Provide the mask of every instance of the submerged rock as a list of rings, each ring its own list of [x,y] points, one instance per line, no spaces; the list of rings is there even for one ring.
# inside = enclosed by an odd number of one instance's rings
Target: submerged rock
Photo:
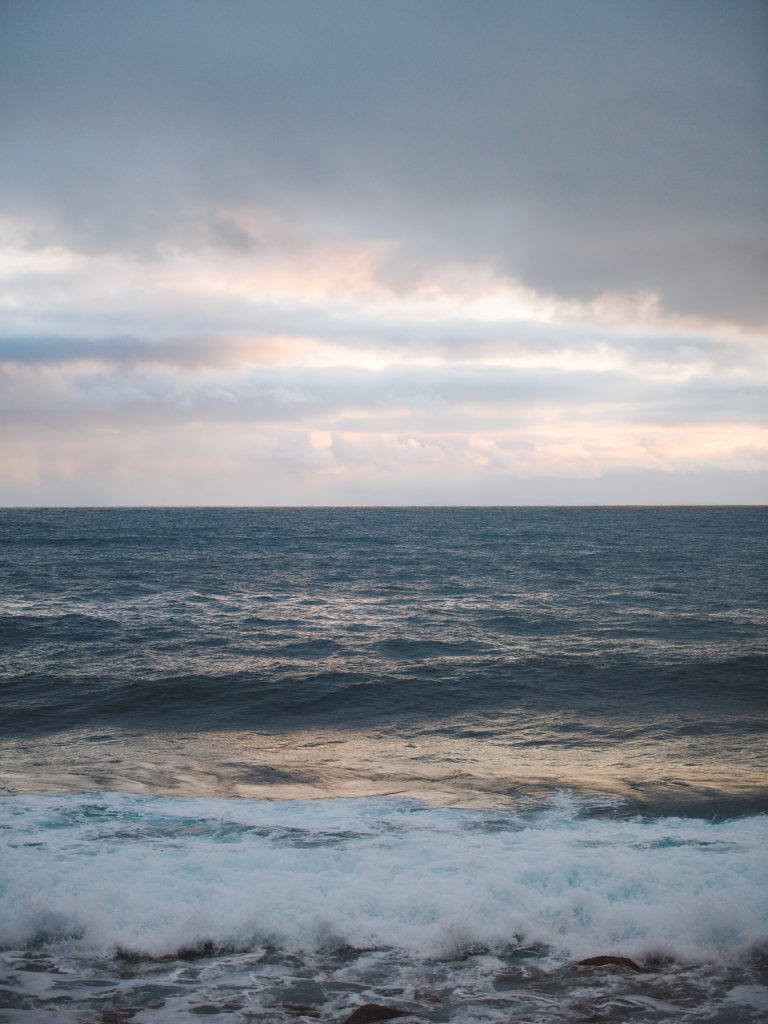
[[[642,972],[643,968],[634,961],[625,957],[606,955],[601,955],[584,959],[577,962],[572,966],[581,967],[614,967],[625,970],[631,970],[637,972]]]
[[[342,1024],[374,1024],[374,1022],[388,1020],[399,1017],[410,1016],[409,1012],[404,1010],[393,1008],[378,1004],[364,1004],[353,1011],[345,1020]]]
[[[121,1008],[113,1007],[101,1010],[98,1020],[99,1024],[126,1024],[138,1013],[140,1008]]]
[[[196,946],[190,947],[183,947],[178,950],[175,955],[171,954],[169,959],[178,959],[188,961],[213,957],[223,951],[215,946],[212,941],[208,940]]]

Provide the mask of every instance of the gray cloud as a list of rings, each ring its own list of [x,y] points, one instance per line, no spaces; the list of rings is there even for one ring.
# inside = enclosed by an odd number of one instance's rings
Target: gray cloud
[[[201,211],[251,206],[273,211],[290,222],[351,238],[387,238],[397,243],[386,269],[393,283],[412,279],[437,258],[489,262],[537,287],[586,298],[607,289],[656,290],[670,308],[745,321],[765,320],[766,219],[768,164],[765,127],[767,8],[759,1],[593,0],[589,3],[485,0],[481,5],[444,0],[376,2],[288,0],[280,4],[231,0],[69,0],[5,0],[0,35],[0,202],[8,214],[28,220],[27,245],[40,245],[58,237],[86,250],[150,252],[162,245],[198,246]],[[234,223],[216,219],[208,242],[240,251],[266,244]]]
[[[351,359],[365,353],[404,363],[413,358],[435,358],[446,364],[489,364],[515,357],[544,360],[570,354],[582,361],[601,356],[615,356],[644,376],[657,370],[675,371],[692,365],[697,372],[753,374],[756,383],[768,376],[768,363],[762,342],[749,336],[725,338],[682,328],[678,332],[622,331],[572,324],[489,322],[449,317],[430,323],[402,316],[382,322],[375,317],[365,317],[363,307],[342,315],[323,305],[299,307],[251,304],[246,310],[231,302],[223,316],[218,312],[201,310],[196,332],[169,337],[169,330],[190,315],[184,311],[147,318],[142,325],[146,334],[104,336],[0,334],[0,364],[23,366],[57,366],[86,361],[109,367],[167,366],[185,370],[234,366],[285,359],[287,346],[281,339],[295,337],[319,344],[333,343],[340,364],[347,350]],[[36,310],[38,320],[54,322],[58,315]],[[75,322],[73,332],[85,325]]]
[[[381,371],[335,367],[323,369],[250,368],[246,371],[179,374],[163,368],[74,370],[67,373],[29,368],[22,374],[0,373],[0,392],[3,396],[1,421],[16,428],[41,424],[74,431],[86,425],[125,428],[133,424],[256,423],[354,431],[416,431],[423,435],[504,429],[524,425],[533,411],[552,408],[560,419],[655,424],[683,424],[692,422],[756,424],[765,423],[765,390],[748,378],[696,378],[686,382],[643,380],[629,373],[521,369],[493,367],[394,367]]]

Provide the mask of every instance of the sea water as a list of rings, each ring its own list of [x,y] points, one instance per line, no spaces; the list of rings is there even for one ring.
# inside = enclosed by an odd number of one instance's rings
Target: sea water
[[[343,1020],[356,1007],[372,1001],[432,1021],[760,1021],[768,1018],[768,826],[766,790],[766,510],[757,508],[615,509],[326,509],[8,510],[0,512],[2,638],[0,850],[0,1021],[46,1021]],[[583,964],[594,956],[625,957],[634,963]]]

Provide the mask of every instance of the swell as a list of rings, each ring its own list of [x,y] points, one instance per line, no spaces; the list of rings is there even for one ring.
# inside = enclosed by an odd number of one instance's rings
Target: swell
[[[336,645],[322,644],[323,658],[311,644],[292,644],[284,655],[239,671],[217,671],[217,657],[207,658],[206,671],[141,674],[127,677],[124,663],[108,674],[109,656],[105,651],[102,673],[45,672],[14,673],[5,679],[0,697],[1,729],[6,736],[50,733],[77,727],[139,723],[154,729],[177,727],[198,728],[283,727],[342,722],[353,728],[398,721],[425,721],[470,713],[491,715],[512,709],[534,712],[561,712],[574,715],[573,740],[578,741],[579,721],[588,727],[593,718],[622,720],[630,732],[636,718],[657,719],[672,707],[688,721],[671,720],[671,729],[701,736],[732,730],[737,719],[748,732],[763,730],[768,655],[748,654],[719,661],[696,661],[680,664],[642,664],[627,658],[584,659],[536,656],[501,663],[494,658],[447,660],[429,658],[415,664],[406,659],[373,666],[360,657],[341,657]],[[728,693],[728,717],[722,717],[722,694]]]

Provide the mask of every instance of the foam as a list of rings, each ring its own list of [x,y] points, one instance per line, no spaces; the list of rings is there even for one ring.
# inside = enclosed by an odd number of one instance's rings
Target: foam
[[[151,798],[109,794],[92,797],[12,797],[0,799],[2,831],[0,944],[15,949],[36,941],[64,943],[79,949],[111,951],[121,947],[157,955],[207,940],[242,948],[268,944],[299,952],[343,943],[356,948],[392,947],[413,955],[441,957],[478,947],[499,951],[511,943],[547,945],[557,957],[572,958],[608,952],[635,957],[663,953],[688,962],[731,962],[766,940],[768,913],[768,817],[755,816],[717,823],[685,818],[609,820],[580,816],[577,802],[566,797],[530,814],[439,809],[388,800],[330,800],[302,802]]]

